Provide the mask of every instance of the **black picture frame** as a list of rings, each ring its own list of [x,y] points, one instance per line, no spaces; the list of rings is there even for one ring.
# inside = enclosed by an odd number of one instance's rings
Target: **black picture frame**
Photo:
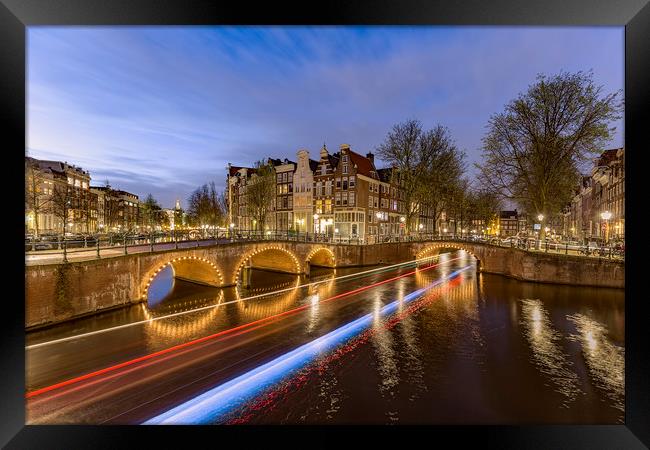
[[[262,3],[153,0],[0,0],[0,116],[7,131],[4,135],[5,178],[18,178],[6,183],[5,211],[9,211],[5,244],[5,286],[15,287],[24,273],[17,261],[25,255],[21,243],[23,228],[21,195],[11,195],[12,186],[19,186],[23,175],[19,169],[22,157],[19,148],[25,144],[25,81],[26,27],[37,25],[118,25],[249,24],[253,25],[320,24],[536,25],[540,26],[625,25],[625,124],[627,217],[626,233],[631,243],[643,241],[643,157],[650,100],[650,7],[647,0],[540,0],[525,2],[516,0],[468,1],[378,0],[336,1],[279,5],[276,1]],[[650,377],[648,344],[643,272],[645,260],[641,245],[630,245],[626,253],[626,375],[625,425],[489,426],[459,426],[346,428],[364,439],[381,439],[384,444],[402,439],[403,434],[417,434],[431,444],[450,442],[456,447],[472,443],[485,447],[512,448],[554,448],[624,449],[647,448],[650,444],[649,396],[648,388]],[[180,436],[186,444],[203,440],[219,445],[226,436],[249,448],[252,439],[268,442],[269,434],[276,434],[282,445],[342,445],[341,427],[264,427],[251,434],[249,427],[171,427],[25,426],[24,399],[24,290],[17,288],[10,294],[5,287],[2,305],[2,365],[0,443],[7,448],[123,448],[144,437],[151,448],[158,439],[167,448]],[[305,432],[320,433],[317,441]]]

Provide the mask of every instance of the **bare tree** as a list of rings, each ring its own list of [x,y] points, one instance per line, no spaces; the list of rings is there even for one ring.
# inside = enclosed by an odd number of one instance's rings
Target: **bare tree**
[[[377,153],[382,159],[395,168],[399,178],[399,184],[405,205],[406,232],[409,233],[414,228],[414,220],[420,213],[425,205],[435,211],[437,221],[443,208],[444,202],[443,194],[447,188],[459,178],[464,168],[462,162],[463,157],[452,141],[448,129],[440,125],[430,130],[424,131],[421,122],[413,118],[402,123],[395,125],[385,138],[384,142],[377,147]]]
[[[499,194],[479,187],[480,188],[473,188],[468,194],[468,219],[470,224],[474,225],[475,223],[487,226],[490,222],[496,218],[502,207],[502,203]]]
[[[256,162],[254,167],[255,171],[249,180],[246,189],[246,195],[247,209],[250,216],[257,221],[258,226],[260,230],[264,230],[269,214],[273,209],[273,203],[276,195],[275,188],[275,171],[273,167],[270,163],[261,160]]]
[[[488,124],[488,131],[483,140],[483,163],[479,165],[481,182],[507,199],[513,200],[527,212],[533,215],[543,214],[546,219],[557,213],[570,199],[572,191],[579,181],[579,165],[600,150],[611,138],[615,127],[610,127],[611,122],[620,118],[622,103],[619,92],[604,94],[602,86],[594,86],[592,73],[577,72],[573,74],[563,72],[554,76],[538,75],[536,83],[505,106],[505,110],[491,117]],[[542,223],[540,238],[544,238],[544,227]]]
[[[208,200],[209,212],[209,219],[208,224],[214,227],[218,227],[219,225],[223,225],[226,210],[223,207],[221,200],[224,196],[224,193],[217,190],[214,182],[209,182],[209,192]]]
[[[192,224],[197,226],[208,225],[215,227],[221,225],[224,219],[224,210],[221,204],[221,199],[224,193],[219,193],[214,182],[210,182],[199,187],[192,193],[188,199],[188,215]]]
[[[427,141],[430,148],[431,160],[422,175],[422,181],[417,192],[417,196],[423,204],[427,205],[433,215],[434,231],[436,231],[437,224],[443,212],[448,210],[455,197],[460,193],[464,194],[468,187],[462,179],[466,167],[464,160],[465,156],[453,143],[447,129],[440,126],[428,133]]]
[[[142,217],[142,222],[143,226],[148,227],[154,227],[160,224],[161,217],[160,213],[162,209],[151,193],[149,193],[142,204],[140,208],[141,213]]]
[[[449,186],[446,202],[446,211],[450,216],[454,218],[454,234],[457,234],[471,223],[470,215],[471,203],[471,197],[470,182],[466,179],[461,179]]]
[[[75,220],[74,216],[70,213],[74,211],[76,199],[74,193],[74,189],[70,185],[63,183],[55,183],[54,186],[48,211],[63,222],[63,233],[66,234],[68,221],[71,218],[73,225]]]
[[[49,206],[51,200],[50,196],[42,185],[46,179],[45,175],[40,169],[37,162],[30,158],[26,158],[26,209],[30,211],[34,217],[34,233],[37,237],[40,229],[39,218],[39,214],[46,212]]]

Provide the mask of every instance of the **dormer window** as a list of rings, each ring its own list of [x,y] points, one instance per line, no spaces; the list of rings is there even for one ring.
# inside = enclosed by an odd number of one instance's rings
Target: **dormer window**
[[[348,161],[348,156],[344,154],[343,154],[342,158],[342,162],[347,163]]]

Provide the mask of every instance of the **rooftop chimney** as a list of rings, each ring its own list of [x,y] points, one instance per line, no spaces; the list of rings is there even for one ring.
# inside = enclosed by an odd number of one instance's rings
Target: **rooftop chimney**
[[[366,154],[366,157],[370,160],[373,165],[374,165],[374,154],[370,152]]]

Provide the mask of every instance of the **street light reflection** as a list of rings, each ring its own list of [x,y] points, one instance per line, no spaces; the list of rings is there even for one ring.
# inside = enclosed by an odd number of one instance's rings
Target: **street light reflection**
[[[555,390],[565,396],[563,403],[566,407],[577,398],[578,394],[582,392],[578,385],[578,375],[570,368],[572,364],[567,356],[563,351],[560,343],[562,335],[554,329],[541,301],[537,299],[521,299],[522,317],[521,322],[524,327],[524,335],[528,341],[532,353],[531,357],[532,361],[542,373],[548,376],[555,386]]]
[[[624,370],[625,366],[624,349],[612,343],[607,336],[607,328],[593,319],[583,314],[567,315],[567,319],[575,324],[578,334],[570,336],[570,339],[581,343],[584,357],[588,368],[598,388],[602,389],[613,402],[612,406],[624,412],[625,385]]]

